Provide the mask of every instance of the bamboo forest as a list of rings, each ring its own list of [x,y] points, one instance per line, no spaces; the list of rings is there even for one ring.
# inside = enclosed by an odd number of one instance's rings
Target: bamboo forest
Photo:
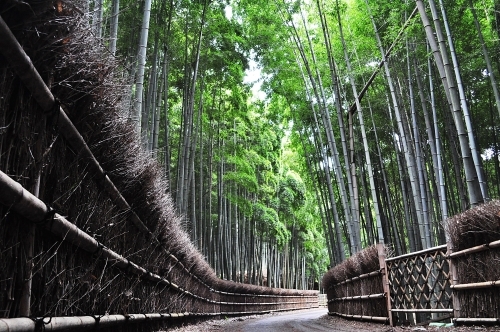
[[[324,272],[362,249],[383,242],[398,256],[445,243],[444,219],[500,196],[499,134],[500,96],[496,78],[500,76],[500,1],[496,0],[307,0],[195,0],[87,0],[83,2],[89,26],[108,52],[118,58],[128,97],[123,102],[145,150],[162,165],[176,209],[183,217],[183,228],[220,278],[273,287],[316,289]]]

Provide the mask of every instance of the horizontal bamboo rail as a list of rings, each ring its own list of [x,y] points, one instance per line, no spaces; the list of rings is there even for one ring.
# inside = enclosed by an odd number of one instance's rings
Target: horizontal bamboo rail
[[[474,323],[481,323],[498,324],[500,323],[500,319],[498,318],[457,318],[453,319],[453,322],[460,323],[469,323],[467,324]]]
[[[190,317],[208,317],[238,315],[259,314],[264,314],[274,312],[305,309],[301,308],[293,309],[286,308],[282,309],[256,311],[234,312],[196,313],[160,313],[140,314],[118,315],[75,316],[61,317],[17,318],[0,318],[0,332],[35,332],[40,330],[47,331],[65,331],[75,329],[79,331],[95,330],[101,328],[113,328],[125,324],[146,322],[147,321],[151,322]]]
[[[465,249],[460,251],[454,252],[448,255],[447,256],[447,257],[452,258],[456,258],[467,255],[484,251],[492,249],[499,248],[500,246],[500,240],[496,241],[494,241],[488,244],[485,244]]]
[[[393,312],[398,312],[417,313],[442,313],[453,312],[453,309],[413,309],[409,308],[411,309],[390,309],[392,313]]]
[[[359,280],[368,278],[381,275],[382,274],[382,270],[379,270],[364,274],[362,274],[361,275],[348,279],[347,279],[332,286],[330,287],[334,287],[339,286],[344,284],[353,282]]]
[[[42,317],[33,319],[29,318],[0,318],[0,332],[20,332],[53,331],[65,331],[75,329],[79,331],[93,330],[101,328],[113,328],[124,324],[139,323],[147,321],[151,322],[190,317],[216,316],[220,316],[222,313],[187,313],[160,313],[140,314],[118,315],[75,316],[61,317]]]
[[[341,317],[348,318],[363,320],[373,321],[387,323],[389,320],[389,318],[387,317],[365,316],[361,315],[354,315],[344,314],[336,312],[330,312],[327,314],[332,315],[336,315]]]
[[[254,311],[234,312],[221,312],[217,315],[226,316],[234,316],[247,315],[260,314],[264,314],[276,312],[290,311],[297,310],[302,310],[306,309],[315,308],[316,307],[302,307],[304,308],[299,308],[291,309],[287,308],[281,309],[268,310],[258,311]]]
[[[240,305],[244,306],[249,305],[278,305],[281,303],[273,302],[267,302],[263,303],[259,302],[227,302],[219,301],[221,302],[216,302],[216,304],[225,305],[234,305],[232,306]],[[317,299],[314,301],[292,302],[285,302],[287,305],[292,304],[297,304],[318,303]],[[254,297],[251,295],[244,295],[242,296],[249,297]],[[280,298],[283,296],[274,296],[275,298],[279,297]]]
[[[136,323],[144,321],[159,321],[174,318],[181,318],[195,315],[190,313],[179,313],[177,314],[142,314],[120,315],[86,316],[54,317],[39,318],[35,319],[27,318],[20,318],[0,319],[0,332],[33,332],[41,330],[46,331],[64,331],[75,328],[81,331],[91,330],[99,328],[109,328],[116,327],[123,324]]]
[[[480,289],[494,287],[500,287],[500,280],[496,280],[498,281],[489,281],[477,283],[459,284],[449,286],[454,290],[459,290],[476,289]]]
[[[215,290],[212,292],[217,293],[222,295],[239,296],[248,296],[250,295],[254,297],[274,297],[278,296],[288,298],[296,298],[313,297],[317,298],[317,295],[306,296],[302,295],[281,295],[261,294],[256,294],[234,293]]]
[[[446,245],[442,245],[430,248],[415,252],[398,256],[396,257],[387,258],[385,261],[386,263],[404,259],[416,256],[420,256],[420,255],[436,251],[447,249],[447,245],[445,244]]]
[[[378,294],[363,295],[357,296],[345,297],[339,298],[335,298],[328,300],[328,303],[331,303],[335,301],[357,300],[365,300],[374,299],[385,298],[386,296],[386,294],[384,293],[380,293]]]

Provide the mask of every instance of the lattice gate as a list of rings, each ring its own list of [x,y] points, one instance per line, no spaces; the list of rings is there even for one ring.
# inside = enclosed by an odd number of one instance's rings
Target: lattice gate
[[[391,302],[390,308],[395,324],[407,323],[414,324],[424,321],[428,321],[434,318],[453,315],[452,291],[450,285],[450,270],[448,260],[446,256],[447,252],[447,245],[440,246],[417,252],[392,258],[386,259],[386,264]]]

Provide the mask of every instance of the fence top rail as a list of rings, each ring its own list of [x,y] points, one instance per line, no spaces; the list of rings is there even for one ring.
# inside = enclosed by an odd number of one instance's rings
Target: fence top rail
[[[363,274],[362,274],[358,276],[348,279],[345,280],[333,285],[332,287],[340,286],[341,285],[359,280],[368,278],[382,274],[382,270],[377,270],[369,273]]]
[[[316,298],[319,294],[319,290],[317,294],[302,294],[294,295],[272,294],[264,294],[242,293],[235,293],[222,291],[214,290],[213,293],[216,293],[222,295],[236,296],[257,297],[265,297],[286,298]]]
[[[363,295],[353,296],[337,298],[333,298],[329,300],[328,299],[328,303],[332,303],[336,301],[340,301],[359,300],[367,300],[384,298],[386,297],[386,293],[377,293],[379,294],[375,294]]]
[[[499,240],[486,244],[484,244],[459,251],[454,252],[448,255],[448,257],[452,258],[456,258],[467,255],[492,249],[499,248],[500,246],[500,240]]]
[[[493,287],[500,287],[500,280],[495,280],[497,281],[490,281],[474,283],[461,284],[451,285],[450,287],[455,290],[476,289],[488,288]]]
[[[438,251],[445,249],[447,249],[447,245],[445,244],[443,245],[442,245],[430,248],[415,252],[398,256],[389,258],[384,261],[387,262],[392,262],[412,257],[417,256],[428,253]]]
[[[434,308],[436,309],[429,308],[419,309],[415,308],[403,309],[398,309],[394,308],[396,309],[390,309],[392,313],[393,312],[413,313],[449,313],[453,312],[453,309],[451,308],[443,308],[445,309],[439,308]]]

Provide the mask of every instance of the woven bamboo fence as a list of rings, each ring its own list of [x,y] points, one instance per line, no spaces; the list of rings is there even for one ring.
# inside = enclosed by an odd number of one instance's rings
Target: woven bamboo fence
[[[147,330],[192,319],[317,307],[317,292],[266,288],[220,280],[189,241],[181,226],[183,219],[175,213],[160,166],[140,149],[131,126],[121,112],[125,88],[115,70],[117,65],[114,59],[106,55],[79,15],[79,1],[57,1],[41,0],[28,5],[0,2],[0,144],[0,331],[66,330],[70,329]]]
[[[413,324],[431,320],[432,315],[438,315],[449,318],[453,311],[452,306],[452,300],[450,284],[450,277],[449,266],[446,254],[448,246],[444,245],[413,253],[384,260],[387,268],[390,293],[390,310],[393,315],[394,322]]]
[[[383,245],[378,245],[378,252],[372,247],[360,252],[328,272],[323,279],[323,286],[327,293],[329,314],[345,317],[386,322],[392,325],[401,324],[413,324],[450,319],[456,323],[485,323],[500,324],[500,318],[500,211],[500,201],[492,201],[448,219],[444,224],[449,239],[447,244],[400,256],[387,258]],[[365,266],[371,265],[372,269],[379,263],[379,269],[369,273]]]

